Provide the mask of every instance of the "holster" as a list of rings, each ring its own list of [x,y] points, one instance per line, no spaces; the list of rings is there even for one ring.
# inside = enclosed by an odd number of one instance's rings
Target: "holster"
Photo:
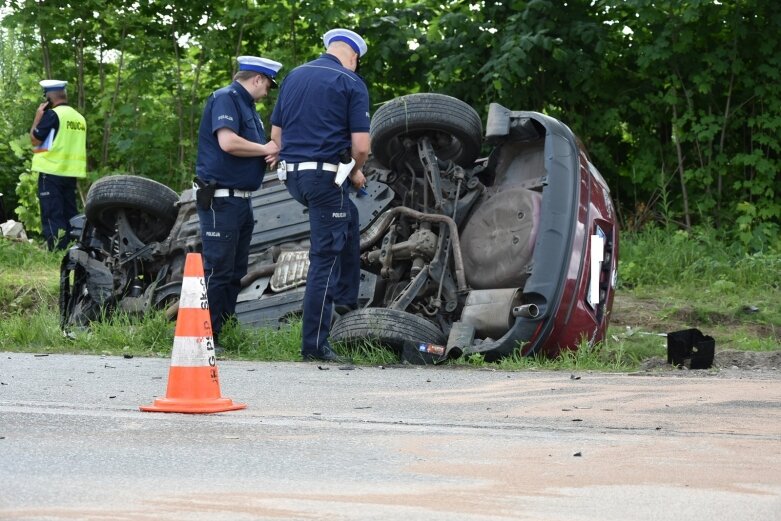
[[[210,181],[208,184],[196,176],[193,181],[196,187],[195,195],[197,208],[201,210],[209,210],[217,187],[216,181]]]

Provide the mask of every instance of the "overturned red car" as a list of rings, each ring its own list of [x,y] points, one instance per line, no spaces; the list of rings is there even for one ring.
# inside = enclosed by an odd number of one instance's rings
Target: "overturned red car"
[[[564,123],[541,113],[511,110],[491,103],[484,133],[480,116],[468,105],[447,95],[428,93],[399,97],[379,107],[371,122],[372,157],[363,170],[368,180],[365,195],[352,194],[360,215],[362,274],[358,309],[334,318],[330,338],[347,344],[368,341],[388,346],[410,363],[428,363],[478,353],[490,361],[514,353],[556,356],[561,350],[601,341],[605,336],[615,288],[618,250],[618,227],[609,189],[580,141]],[[63,260],[61,291],[62,327],[88,323],[115,309],[134,311],[173,305],[179,292],[184,255],[200,249],[198,222],[191,189],[179,195],[151,180],[132,176],[111,176],[95,182],[88,195],[79,240]],[[252,198],[256,221],[251,247],[250,265],[237,306],[237,319],[248,327],[280,327],[301,312],[308,259],[308,220],[305,208],[292,199],[279,181],[270,175]]]

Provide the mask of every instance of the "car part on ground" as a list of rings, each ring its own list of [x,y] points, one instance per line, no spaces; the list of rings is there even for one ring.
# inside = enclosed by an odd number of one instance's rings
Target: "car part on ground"
[[[463,355],[479,354],[492,361],[515,352],[555,356],[563,349],[576,349],[582,342],[595,343],[604,338],[613,298],[617,266],[618,230],[608,188],[577,137],[562,122],[539,113],[509,110],[496,104],[490,105],[486,127],[487,157],[478,160],[482,139],[481,119],[471,107],[450,96],[429,93],[403,96],[379,107],[371,121],[372,158],[363,169],[368,181],[366,196],[351,195],[360,213],[362,271],[358,309],[335,319],[331,339],[351,343],[366,341],[384,344],[412,363],[436,362]],[[85,324],[114,309],[138,311],[155,307],[175,309],[185,252],[200,250],[199,228],[191,189],[176,198],[141,178],[118,176],[101,179],[89,192],[87,213],[80,239],[64,260],[61,299],[63,326]],[[279,327],[301,312],[308,261],[308,218],[305,208],[291,198],[279,180],[269,178],[252,198],[256,226],[252,236],[250,263],[237,304],[237,319],[247,327]]]

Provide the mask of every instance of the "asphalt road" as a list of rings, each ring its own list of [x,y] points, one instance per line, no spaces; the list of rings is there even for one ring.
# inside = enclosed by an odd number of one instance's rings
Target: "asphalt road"
[[[221,395],[249,404],[247,410],[211,415],[144,413],[137,409],[165,393],[169,360],[86,356],[42,356],[2,352],[0,356],[0,520],[386,520],[677,520],[781,520],[781,371],[683,372],[661,376],[531,372],[515,373],[488,370],[406,367],[344,369],[300,363],[220,362]]]

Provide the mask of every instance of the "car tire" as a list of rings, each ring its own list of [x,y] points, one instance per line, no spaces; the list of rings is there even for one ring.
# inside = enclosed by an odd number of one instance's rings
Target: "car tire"
[[[330,339],[350,345],[364,341],[373,341],[378,342],[400,352],[405,342],[410,341],[420,343],[444,344],[446,339],[439,327],[429,320],[407,312],[383,308],[364,308],[347,313],[341,317],[333,324],[330,334]]]
[[[139,239],[147,241],[162,240],[168,235],[178,215],[177,203],[179,199],[178,194],[167,186],[148,178],[128,175],[117,175],[100,178],[92,185],[87,195],[85,205],[85,215],[90,222],[106,230],[113,230],[116,222],[116,213],[118,209],[124,209]]]
[[[154,309],[160,310],[164,310],[173,304],[177,303],[180,298],[182,286],[182,280],[177,280],[163,285],[156,288],[153,295],[152,302]]]
[[[383,166],[393,169],[398,165],[403,167],[406,162],[417,172],[423,171],[416,146],[408,150],[404,145],[405,138],[416,139],[425,135],[430,138],[437,158],[445,161],[450,160],[463,167],[469,167],[479,156],[482,142],[482,126],[480,117],[472,107],[460,100],[446,95],[434,93],[419,93],[399,97],[385,103],[377,110],[372,118],[370,128],[371,147],[373,155]]]

